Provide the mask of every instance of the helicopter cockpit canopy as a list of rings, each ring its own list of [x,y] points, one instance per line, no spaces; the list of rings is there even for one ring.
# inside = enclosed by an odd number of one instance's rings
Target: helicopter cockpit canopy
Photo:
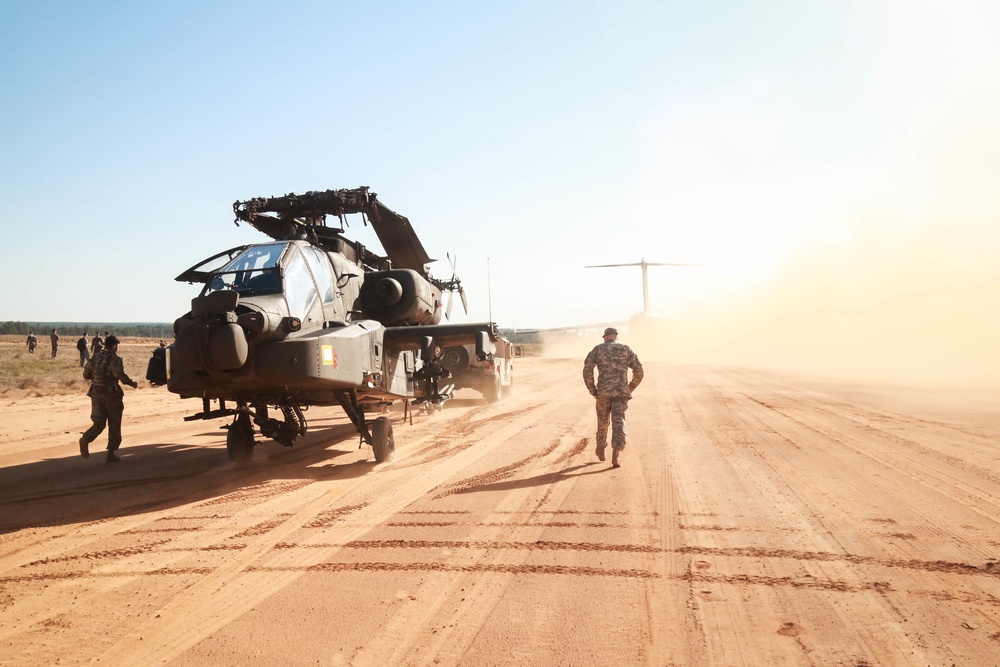
[[[348,267],[335,265],[322,249],[301,241],[283,241],[274,243],[247,246],[230,253],[226,262],[217,268],[206,271],[202,268],[213,260],[207,260],[178,278],[200,277],[205,283],[201,296],[224,290],[236,292],[243,298],[271,295],[283,295],[287,304],[288,315],[304,320],[313,319],[320,321],[345,317],[344,309],[338,302],[338,289],[346,286],[345,280],[357,274],[344,272]]]
[[[242,296],[248,296],[280,293],[282,289],[279,268],[280,260],[286,249],[288,243],[276,243],[272,244],[250,246],[237,256],[219,269],[212,272],[212,277],[206,284],[203,294],[209,294],[213,292],[226,289],[235,291]]]

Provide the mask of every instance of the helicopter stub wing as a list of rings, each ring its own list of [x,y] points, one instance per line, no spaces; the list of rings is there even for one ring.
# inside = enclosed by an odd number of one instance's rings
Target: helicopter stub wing
[[[417,350],[422,348],[425,338],[433,338],[434,344],[443,347],[450,347],[476,343],[477,334],[485,333],[491,343],[496,343],[500,338],[500,333],[495,323],[491,322],[474,323],[388,327],[384,333],[385,345],[392,345],[398,349],[405,350]]]

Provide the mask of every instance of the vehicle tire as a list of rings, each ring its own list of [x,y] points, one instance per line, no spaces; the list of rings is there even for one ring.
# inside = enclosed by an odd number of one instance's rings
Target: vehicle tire
[[[372,425],[372,446],[376,463],[382,463],[392,461],[394,457],[394,441],[391,421],[386,417],[382,416],[375,419]]]
[[[492,403],[499,401],[502,396],[500,375],[494,372],[492,381],[487,380],[485,383],[484,394],[487,402]]]
[[[463,346],[452,346],[444,349],[440,361],[441,365],[446,369],[454,373],[460,373],[468,368],[470,361],[470,355],[468,350]]]
[[[502,387],[503,396],[508,397],[512,396],[514,387],[514,378],[512,374],[509,378],[509,383]]]

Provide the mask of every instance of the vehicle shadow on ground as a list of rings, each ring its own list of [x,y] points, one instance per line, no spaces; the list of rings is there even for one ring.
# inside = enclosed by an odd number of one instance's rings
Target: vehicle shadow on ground
[[[505,481],[479,485],[454,491],[453,495],[497,491],[507,491],[554,484],[563,481],[585,476],[605,473],[612,470],[610,463],[595,461],[570,467],[562,470],[545,473],[522,479],[514,479]],[[601,466],[597,469],[583,470],[594,466]]]
[[[289,449],[259,436],[251,460],[231,462],[224,446],[207,446],[187,443],[153,443],[121,447],[119,463],[105,463],[104,437],[92,444],[90,457],[84,460],[72,446],[74,454],[0,469],[0,534],[33,527],[64,525],[134,515],[213,499],[251,487],[282,481],[316,481],[354,478],[373,472],[377,467],[367,445],[358,451],[358,436],[352,424],[336,424],[331,426],[313,428]],[[218,432],[214,430],[196,435],[220,440]]]

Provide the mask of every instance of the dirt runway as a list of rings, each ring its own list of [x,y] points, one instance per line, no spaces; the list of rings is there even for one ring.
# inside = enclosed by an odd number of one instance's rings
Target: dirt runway
[[[617,471],[593,456],[593,402],[582,385],[579,360],[529,359],[519,362],[514,397],[488,405],[475,392],[462,393],[440,413],[415,416],[411,427],[395,412],[396,461],[378,466],[339,410],[315,408],[306,413],[312,430],[291,449],[262,441],[249,464],[228,462],[221,421],[183,422],[200,405],[155,389],[127,390],[122,463],[104,464],[100,437],[89,460],[79,457],[75,442],[89,421],[86,396],[4,400],[0,425],[0,665],[232,665],[991,665],[1000,662],[1000,392],[856,385],[763,372],[650,363],[628,413],[629,446]]]

